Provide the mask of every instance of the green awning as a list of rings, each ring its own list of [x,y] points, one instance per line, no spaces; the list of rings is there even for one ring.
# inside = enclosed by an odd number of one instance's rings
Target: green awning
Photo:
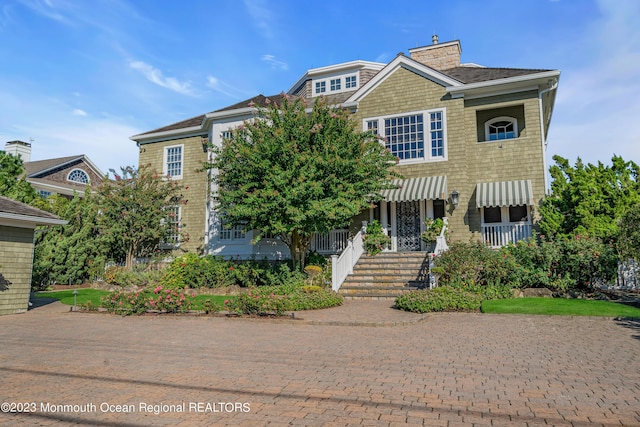
[[[381,193],[386,201],[393,202],[422,200],[445,199],[447,193],[446,180],[446,176],[436,176],[432,177],[424,177],[392,180],[392,184],[398,188],[383,190]]]
[[[515,181],[509,181],[482,183],[478,183],[476,187],[476,202],[477,208],[486,207],[529,205],[533,205],[533,198],[532,185],[530,180],[517,180]]]

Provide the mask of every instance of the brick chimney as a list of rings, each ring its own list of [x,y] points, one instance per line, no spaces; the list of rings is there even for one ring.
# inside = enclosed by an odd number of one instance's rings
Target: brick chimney
[[[415,60],[431,68],[438,70],[444,70],[460,66],[461,45],[458,40],[442,43],[438,43],[438,36],[434,35],[432,38],[432,45],[431,45],[409,49],[410,57]]]
[[[6,153],[21,157],[23,163],[29,162],[31,153],[31,144],[23,141],[15,140],[17,141],[12,141],[6,142],[4,150]]]

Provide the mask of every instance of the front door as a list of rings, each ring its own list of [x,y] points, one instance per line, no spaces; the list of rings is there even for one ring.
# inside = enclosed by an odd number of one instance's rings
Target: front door
[[[396,206],[397,230],[397,251],[421,251],[421,243],[420,232],[421,228],[420,219],[420,201],[412,201],[408,202],[398,202]]]

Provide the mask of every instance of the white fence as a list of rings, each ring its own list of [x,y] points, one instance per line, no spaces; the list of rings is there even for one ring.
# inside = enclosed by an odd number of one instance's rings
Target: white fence
[[[347,247],[349,231],[345,229],[341,229],[337,230],[334,230],[326,234],[315,234],[310,246],[310,250],[315,251],[321,254],[336,254],[342,252]]]
[[[532,228],[531,224],[497,224],[495,225],[483,225],[481,230],[483,241],[489,246],[495,248],[504,246],[510,243],[514,243],[521,240],[531,238]]]
[[[336,255],[332,255],[332,290],[337,292],[344,281],[349,274],[353,273],[353,267],[357,262],[364,252],[364,244],[362,230],[360,230],[353,239],[347,241],[347,246],[340,256]]]

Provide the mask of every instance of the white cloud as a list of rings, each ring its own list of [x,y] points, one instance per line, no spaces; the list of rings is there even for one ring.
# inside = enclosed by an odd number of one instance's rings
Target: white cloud
[[[265,38],[272,39],[273,37],[272,23],[274,14],[272,12],[267,6],[267,2],[263,0],[244,0],[244,3],[256,27],[258,28]]]
[[[173,77],[165,77],[162,72],[162,71],[142,61],[130,61],[129,65],[133,69],[143,74],[151,82],[165,88],[184,95],[194,96],[196,95],[189,82],[182,82]]]
[[[566,67],[561,77],[554,117],[549,136],[549,154],[559,154],[573,162],[579,156],[587,163],[609,163],[613,154],[621,155],[625,160],[640,162],[640,107],[637,100],[640,96],[640,82],[637,78],[637,66],[640,62],[640,28],[637,24],[640,20],[640,2],[619,0],[614,2],[600,1],[601,17],[587,29],[589,39],[585,41],[589,61],[584,66]]]
[[[72,113],[75,116],[87,116],[88,114],[84,110],[78,109],[74,109]]]
[[[55,5],[51,1],[47,0],[20,0],[21,3],[33,11],[45,17],[66,25],[72,25],[72,23],[67,17],[63,15]]]
[[[236,99],[242,99],[246,96],[244,91],[242,91],[226,83],[221,81],[214,76],[210,75],[207,78],[207,87],[208,87],[228,97]]]
[[[287,70],[289,68],[287,63],[277,60],[274,55],[263,55],[261,59],[268,64],[269,64],[272,69]]]

